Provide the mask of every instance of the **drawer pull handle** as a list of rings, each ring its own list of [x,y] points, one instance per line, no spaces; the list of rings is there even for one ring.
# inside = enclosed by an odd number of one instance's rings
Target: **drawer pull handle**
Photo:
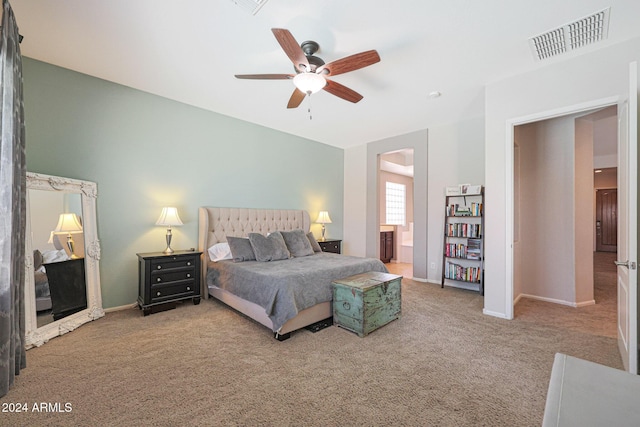
[[[157,282],[161,282],[163,280],[161,278],[157,278]]]
[[[157,294],[157,296],[161,296],[161,292],[158,291]]]
[[[349,310],[350,310],[350,303],[345,301],[344,303],[343,301],[343,305],[344,309]]]
[[[160,266],[159,264],[157,267],[158,270],[162,268],[161,264]]]
[[[187,266],[191,266],[191,262],[189,260],[187,263]]]
[[[189,286],[185,289],[188,291],[192,290],[191,289]]]
[[[191,277],[191,274],[187,273],[187,277]]]

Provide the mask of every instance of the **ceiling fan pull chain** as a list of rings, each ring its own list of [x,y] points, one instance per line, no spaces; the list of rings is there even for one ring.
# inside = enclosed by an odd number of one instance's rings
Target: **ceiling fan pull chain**
[[[308,110],[310,122],[312,120],[311,107],[311,92],[309,92],[307,93],[308,103]]]

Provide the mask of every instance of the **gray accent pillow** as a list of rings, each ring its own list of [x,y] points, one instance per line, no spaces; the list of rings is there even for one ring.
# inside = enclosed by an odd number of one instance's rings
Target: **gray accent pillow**
[[[314,251],[309,240],[302,229],[296,229],[298,230],[286,231],[282,231],[280,232],[285,242],[286,246],[290,253],[294,257],[302,257],[312,255],[314,254]]]
[[[41,252],[37,249],[35,249],[33,253],[34,260],[33,261],[34,267],[34,271],[39,269],[43,262],[43,257]]]
[[[234,262],[240,262],[245,261],[256,260],[256,258],[251,244],[248,238],[243,238],[227,236],[226,238],[230,248],[232,256]]]
[[[310,232],[306,235],[309,241],[314,252],[322,252],[322,250],[320,246],[314,236],[312,232]]]
[[[257,261],[262,261],[262,262],[288,259],[291,257],[281,233],[277,231],[265,236],[258,233],[249,233],[248,237]]]

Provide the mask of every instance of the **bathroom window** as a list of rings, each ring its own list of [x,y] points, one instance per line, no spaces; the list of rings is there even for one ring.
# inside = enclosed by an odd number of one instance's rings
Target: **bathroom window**
[[[386,224],[395,225],[405,225],[406,217],[406,185],[392,182],[386,182]]]

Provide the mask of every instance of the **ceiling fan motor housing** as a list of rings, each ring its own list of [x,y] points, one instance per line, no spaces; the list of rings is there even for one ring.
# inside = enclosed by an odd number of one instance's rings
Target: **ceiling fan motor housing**
[[[305,41],[300,45],[309,63],[310,69],[306,72],[315,72],[317,68],[325,64],[325,62],[320,58],[314,55],[319,49],[319,44],[314,41]],[[297,74],[301,72],[294,66]]]

